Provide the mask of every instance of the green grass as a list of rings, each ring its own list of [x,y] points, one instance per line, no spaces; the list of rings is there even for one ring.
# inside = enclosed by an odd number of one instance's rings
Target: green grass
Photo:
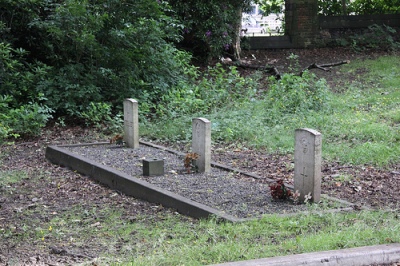
[[[355,61],[336,70],[341,72],[347,81],[342,88],[335,88],[339,93],[329,92],[327,96],[329,103],[329,107],[322,111],[306,111],[295,113],[285,113],[271,107],[270,101],[264,98],[243,102],[235,106],[222,107],[216,112],[177,116],[175,118],[163,119],[145,128],[141,132],[145,137],[163,138],[175,141],[179,140],[190,141],[191,123],[191,118],[201,116],[209,119],[212,123],[212,141],[233,142],[239,142],[244,145],[251,147],[267,149],[271,152],[292,153],[294,148],[294,131],[298,128],[313,128],[323,133],[323,156],[325,160],[334,160],[346,164],[388,166],[399,161],[400,153],[400,56],[387,56],[375,60]]]
[[[204,265],[232,261],[252,259],[282,255],[371,245],[396,242],[400,242],[400,226],[398,214],[393,212],[377,211],[364,211],[356,213],[346,213],[317,215],[311,214],[302,214],[292,217],[266,216],[261,220],[236,224],[228,223],[219,223],[214,220],[184,221],[177,216],[171,214],[161,220],[153,217],[139,217],[134,221],[128,221],[123,215],[121,210],[114,210],[110,208],[104,208],[99,212],[98,208],[88,209],[84,212],[76,208],[65,214],[41,225],[35,237],[44,244],[54,238],[63,243],[67,242],[71,245],[82,246],[90,242],[97,241],[92,245],[101,246],[104,253],[99,261],[100,265]],[[104,219],[95,219],[91,214],[104,217]],[[99,226],[93,226],[98,220],[102,222]]]
[[[301,214],[291,217],[284,217],[269,215],[260,220],[234,224],[218,222],[214,220],[186,220],[175,214],[153,216],[143,215],[131,220],[126,217],[123,209],[106,206],[100,208],[96,206],[76,206],[59,214],[47,222],[36,219],[30,219],[29,223],[24,223],[17,228],[2,233],[6,237],[14,236],[17,229],[19,241],[29,241],[39,249],[47,249],[49,245],[88,247],[92,246],[103,251],[98,261],[98,265],[205,265],[230,261],[254,259],[274,256],[354,247],[379,244],[400,242],[400,226],[398,213],[386,211],[364,211],[351,213]],[[38,216],[38,210],[25,211],[24,216]]]
[[[307,127],[319,130],[323,135],[323,155],[325,160],[334,160],[346,164],[369,164],[388,167],[392,163],[398,163],[400,158],[400,56],[380,57],[376,60],[356,61],[337,69],[348,79],[341,88],[335,88],[328,94],[329,106],[328,110],[293,113],[283,113],[270,107],[268,101],[263,98],[242,103],[238,106],[226,108],[222,107],[216,112],[192,114],[161,121],[141,132],[146,136],[176,140],[190,141],[191,118],[198,116],[207,117],[212,123],[212,141],[231,142],[256,148],[266,149],[271,152],[292,153],[294,145],[294,129]],[[398,214],[382,211],[362,211],[357,213],[313,215],[299,215],[288,218],[269,216],[257,222],[248,222],[240,224],[218,224],[213,221],[203,221],[193,224],[182,224],[177,221],[173,227],[157,224],[151,232],[150,242],[158,244],[139,256],[132,258],[132,262],[125,265],[199,265],[317,251],[396,242],[400,241]],[[350,180],[353,176],[341,176],[342,180]]]
[[[11,184],[17,183],[24,179],[26,179],[28,178],[28,174],[24,171],[0,171],[0,188],[9,186]]]
[[[393,214],[364,212],[359,214],[336,214],[320,216],[302,215],[290,218],[285,218],[274,216],[269,216],[260,221],[240,224],[217,224],[213,221],[203,221],[194,226],[179,228],[178,232],[173,233],[173,239],[164,240],[160,235],[172,233],[161,229],[156,238],[161,240],[155,250],[148,250],[149,255],[133,259],[133,263],[126,265],[202,265],[222,262],[252,259],[282,255],[343,248],[373,244],[386,243],[388,238],[394,241],[399,241],[399,234],[395,231],[400,228]]]

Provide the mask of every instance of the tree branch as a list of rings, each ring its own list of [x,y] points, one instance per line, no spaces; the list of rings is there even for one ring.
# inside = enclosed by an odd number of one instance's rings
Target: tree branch
[[[270,66],[254,65],[246,63],[240,61],[236,61],[235,64],[238,67],[245,69],[251,69],[263,71],[267,72],[269,74],[274,75],[277,79],[281,79],[281,74],[275,66]],[[344,61],[338,62],[333,63],[321,64],[320,65],[315,63],[312,64],[307,67],[297,75],[302,76],[305,71],[308,70],[316,68],[325,71],[330,71],[332,67],[350,63],[349,59]]]
[[[314,63],[310,65],[298,74],[300,75],[298,76],[302,76],[305,71],[308,70],[316,68],[325,71],[330,71],[332,66],[338,66],[343,64],[347,64],[351,62],[348,60],[343,61],[334,63],[323,64],[319,65],[315,63]]]

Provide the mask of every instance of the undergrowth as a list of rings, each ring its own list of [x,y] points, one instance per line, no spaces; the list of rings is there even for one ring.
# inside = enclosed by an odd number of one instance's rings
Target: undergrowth
[[[194,112],[177,113],[172,116],[164,116],[150,124],[146,124],[146,128],[141,131],[144,137],[189,142],[191,137],[191,120],[195,117],[204,117],[210,120],[212,124],[212,141],[217,142],[240,143],[249,147],[266,149],[270,152],[287,153],[292,153],[294,148],[294,130],[298,128],[312,128],[319,131],[323,134],[323,159],[339,161],[344,164],[370,164],[380,166],[388,166],[399,161],[400,155],[400,129],[399,125],[400,115],[400,68],[398,56],[387,56],[375,60],[355,61],[336,70],[345,76],[349,77],[343,88],[337,89],[341,93],[334,93],[328,86],[324,80],[319,79],[312,73],[306,73],[301,77],[291,74],[285,74],[281,80],[269,79],[271,90],[257,98],[245,93],[239,101],[234,98],[219,105],[217,110],[210,108],[205,109],[200,108]],[[249,91],[257,90],[257,79],[253,78],[251,83],[246,85]],[[358,69],[364,69],[363,74],[358,74]]]

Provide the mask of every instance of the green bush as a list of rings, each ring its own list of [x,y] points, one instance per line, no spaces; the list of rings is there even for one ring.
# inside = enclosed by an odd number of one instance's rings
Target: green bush
[[[397,30],[389,26],[383,25],[383,26],[375,24],[368,27],[368,29],[359,34],[354,35],[350,37],[351,46],[354,50],[358,51],[362,51],[368,49],[381,50],[385,50],[389,51],[398,50],[400,47],[400,41],[397,36]]]
[[[42,104],[36,102],[32,102],[26,105],[23,105],[17,108],[13,108],[9,105],[13,100],[11,96],[0,96],[0,141],[10,137],[29,136],[36,136],[40,134],[41,130],[52,116],[51,114],[53,111],[48,107]]]
[[[300,76],[293,74],[284,74],[280,80],[276,80],[274,76],[270,78],[271,86],[266,98],[268,103],[268,106],[282,113],[293,113],[304,112],[310,110],[318,111],[326,109],[329,105],[329,92],[327,82],[323,79],[319,79],[312,73],[305,71],[302,76]]]
[[[18,137],[18,134],[13,133],[13,132],[12,128],[8,125],[9,118],[8,113],[8,104],[11,100],[12,99],[8,96],[1,96],[0,94],[0,143],[5,139],[6,139],[13,136],[14,137]]]
[[[40,62],[30,63],[26,60],[29,55],[29,52],[21,48],[14,49],[9,43],[3,42],[0,41],[0,95],[10,95],[13,101],[8,103],[13,107],[20,105],[26,104],[32,101],[36,101],[38,93],[35,93],[35,87],[39,85],[42,81],[47,79],[49,72],[51,68]]]
[[[123,122],[122,114],[120,113],[114,116],[112,112],[112,105],[105,103],[95,103],[91,102],[89,106],[87,106],[85,110],[78,115],[85,120],[87,125],[92,125],[96,127],[106,133],[113,134],[122,132]]]
[[[17,137],[26,135],[35,136],[40,133],[41,128],[45,126],[47,122],[52,116],[53,110],[45,104],[46,100],[41,93],[35,94],[34,88],[47,77],[50,68],[45,65],[40,63],[32,64],[25,61],[28,54],[24,49],[13,49],[10,44],[4,42],[0,42],[0,134],[0,142],[10,137]]]
[[[327,16],[338,15],[344,15],[353,14],[357,15],[364,14],[396,14],[400,13],[400,0],[344,0],[333,0],[329,1],[323,0],[319,0],[318,5],[319,13]],[[345,7],[343,6],[343,2],[345,3]]]
[[[236,67],[233,66],[226,69],[219,63],[214,67],[209,67],[201,78],[196,69],[191,69],[192,83],[188,82],[182,82],[165,96],[162,97],[166,104],[158,108],[159,113],[173,117],[180,115],[199,113],[206,113],[217,109],[223,106],[231,106],[240,104],[254,97],[257,90],[258,85],[256,77],[249,77],[245,78],[241,76]]]
[[[174,11],[174,16],[177,16],[184,25],[182,31],[184,38],[181,44],[191,51],[196,57],[200,57],[202,60],[220,56],[227,53],[232,53],[233,43],[240,29],[240,15],[241,11],[250,8],[250,1],[214,0],[205,1],[189,0],[171,0],[169,1]]]
[[[0,71],[2,62],[13,64],[14,70],[6,67],[5,74],[0,73],[2,80],[6,82],[0,89],[0,95],[12,95],[17,105],[23,105],[35,100],[36,95],[42,93],[48,100],[45,104],[56,111],[56,116],[77,117],[89,107],[92,102],[98,103],[102,102],[110,104],[113,109],[120,109],[124,98],[135,98],[149,106],[148,110],[157,105],[163,95],[185,78],[182,65],[189,63],[190,55],[175,48],[174,43],[180,40],[180,31],[182,27],[179,22],[166,14],[171,11],[166,1],[142,0],[79,1],[75,0],[60,1],[50,0],[39,0],[37,1],[3,1],[0,5],[1,14],[0,23],[1,40],[6,47],[0,47],[4,60],[0,61]]]

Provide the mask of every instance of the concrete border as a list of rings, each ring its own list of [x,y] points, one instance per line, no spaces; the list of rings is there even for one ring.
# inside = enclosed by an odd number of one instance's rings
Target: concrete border
[[[220,264],[216,264],[213,266],[295,266],[299,265],[316,266],[349,266],[347,265],[355,266],[359,266],[377,264],[391,264],[400,261],[400,243],[395,243],[393,244],[388,244],[362,247],[318,252],[300,254],[260,259],[224,263]]]
[[[208,218],[211,216],[224,220],[234,222],[240,222],[242,220],[202,204],[196,202],[155,186],[149,183],[109,167],[100,164],[94,161],[64,149],[60,146],[48,146],[46,150],[46,158],[51,162],[63,166],[68,167],[92,178],[108,186],[125,194],[154,203],[159,203],[166,207],[172,208],[183,214],[196,218]],[[106,144],[104,143],[96,143],[99,144]]]
[[[129,175],[123,172],[101,164],[63,148],[64,147],[92,146],[110,144],[107,142],[98,142],[96,143],[87,143],[51,146],[47,147],[45,156],[50,162],[76,170],[80,173],[90,177],[99,182],[125,194],[170,208],[175,209],[180,213],[195,218],[207,218],[214,217],[221,221],[240,222],[256,220],[259,218],[238,218],[232,215],[227,214],[224,212],[210,207],[153,185],[147,182]],[[226,170],[240,173],[256,179],[262,178],[261,177],[241,170],[228,167],[224,165],[211,162],[212,166]],[[329,200],[338,202],[341,204],[349,206],[345,208],[331,209],[323,212],[332,212],[353,211],[351,203],[334,198],[326,197]],[[183,157],[186,154],[161,146],[152,143],[140,141],[141,144],[172,153]],[[305,213],[301,211],[296,213],[284,214],[276,214],[279,216],[290,216]],[[271,179],[266,180],[270,182],[275,182]],[[286,185],[292,189],[292,185]]]

